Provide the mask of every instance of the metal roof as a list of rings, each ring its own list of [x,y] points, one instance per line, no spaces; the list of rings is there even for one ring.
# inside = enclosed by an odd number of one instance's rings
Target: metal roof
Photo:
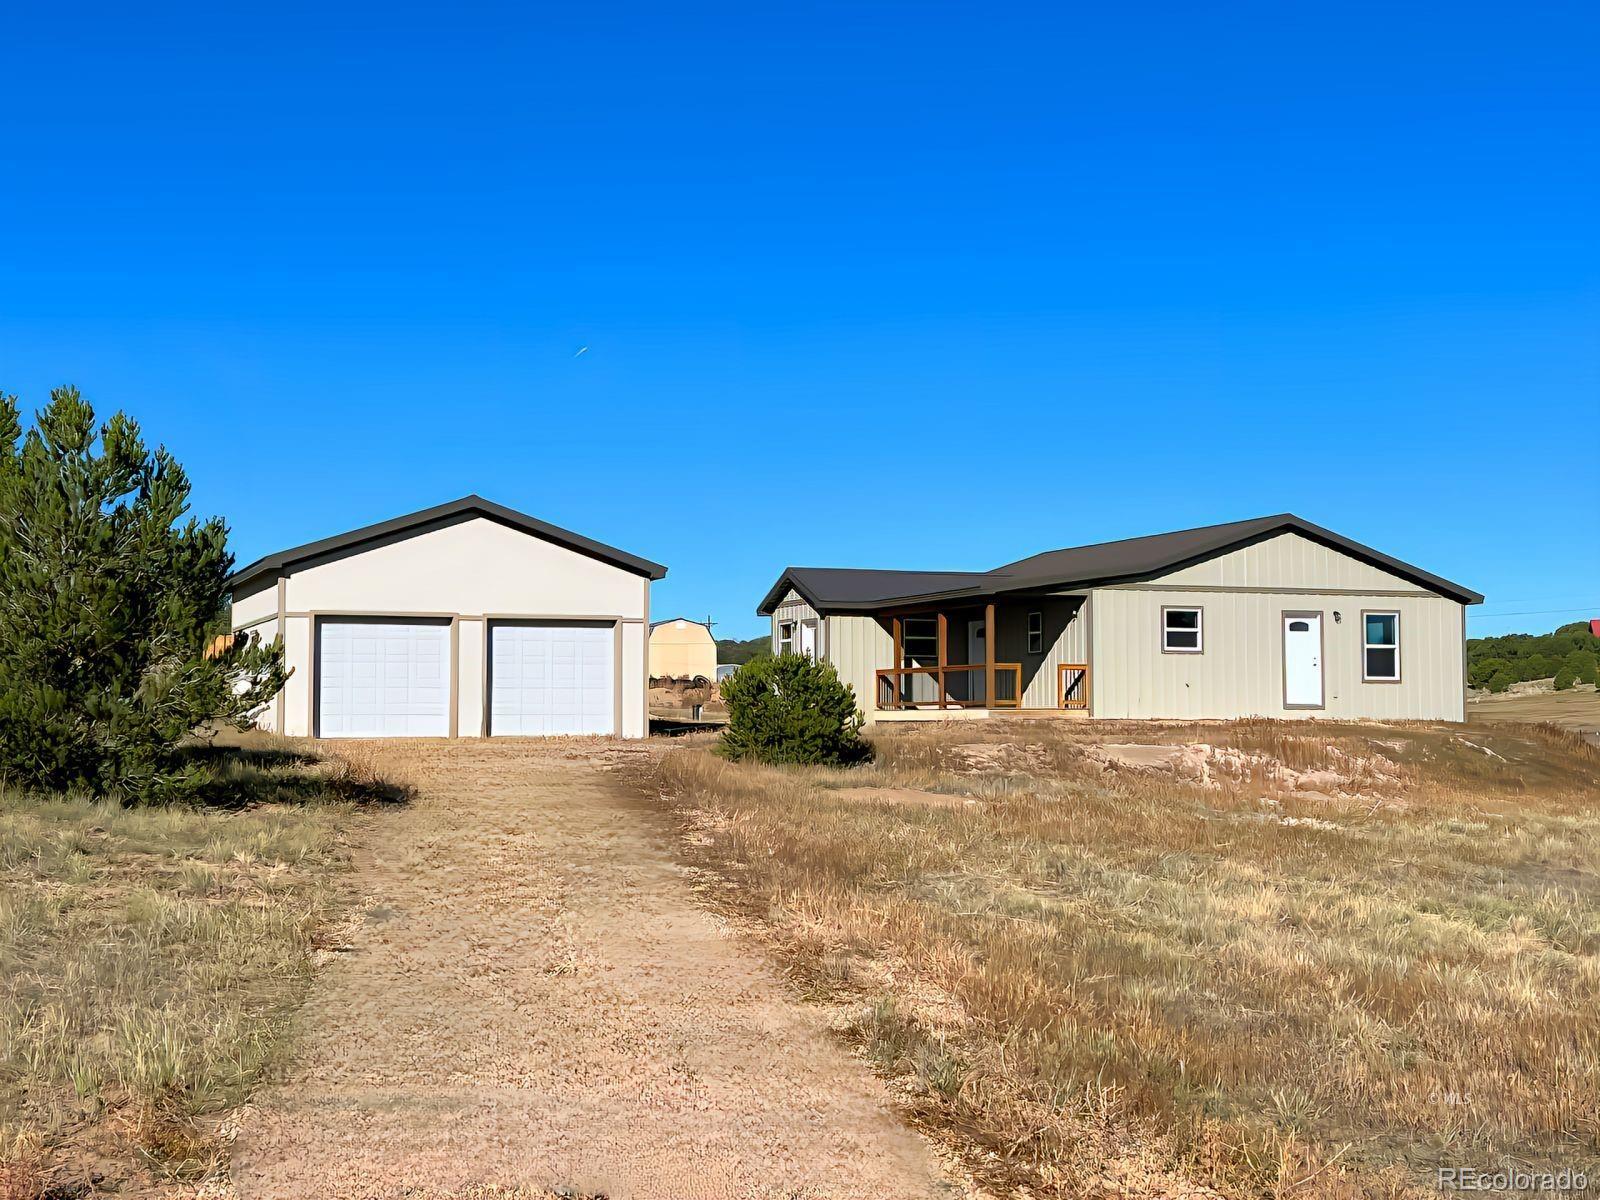
[[[382,539],[416,533],[453,524],[471,517],[482,517],[554,543],[619,568],[657,580],[665,576],[668,568],[539,520],[476,495],[470,495],[454,501],[264,556],[236,571],[228,579],[229,586],[236,588],[263,574],[282,571],[312,559],[338,555]]]
[[[931,572],[792,567],[785,571],[758,607],[759,615],[769,615],[791,588],[820,612],[870,612],[890,604],[932,603],[949,599],[1099,586],[1152,578],[1288,531],[1297,533],[1462,603],[1482,603],[1482,595],[1290,514],[1279,514],[1223,524],[1044,552],[983,572]]]
[[[977,590],[991,579],[988,572],[928,572],[835,568],[790,567],[774,586],[758,611],[767,616],[791,587],[814,607],[850,608],[870,608],[882,603],[911,596]]]

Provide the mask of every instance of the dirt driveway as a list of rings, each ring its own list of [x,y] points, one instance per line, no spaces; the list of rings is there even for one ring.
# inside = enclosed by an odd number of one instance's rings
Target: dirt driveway
[[[617,775],[618,758],[650,752],[634,744],[426,743],[382,748],[381,766],[422,788],[414,805],[363,822],[355,878],[363,899],[347,947],[319,978],[304,1012],[296,1068],[243,1114],[233,1157],[233,1182],[240,1198],[501,1196],[508,1191],[623,1197],[915,1198],[959,1196],[922,1140],[891,1115],[882,1085],[822,1029],[817,1016],[791,1002],[762,956],[698,907],[673,860],[673,830],[632,796]]]

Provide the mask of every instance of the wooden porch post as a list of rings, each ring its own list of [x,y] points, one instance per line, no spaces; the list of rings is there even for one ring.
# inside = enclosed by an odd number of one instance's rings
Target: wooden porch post
[[[996,606],[992,601],[986,604],[985,613],[985,702],[988,707],[994,707],[996,700],[995,692],[996,682],[995,662],[996,658]]]
[[[937,677],[939,693],[939,706],[942,710],[947,707],[946,674],[945,669],[948,662],[948,622],[946,613],[941,611],[937,615],[937,660],[938,670]]]
[[[890,677],[892,688],[892,706],[897,708],[901,705],[904,676],[900,673],[904,666],[902,644],[902,618],[896,614],[892,619],[893,656],[891,665],[894,672]]]

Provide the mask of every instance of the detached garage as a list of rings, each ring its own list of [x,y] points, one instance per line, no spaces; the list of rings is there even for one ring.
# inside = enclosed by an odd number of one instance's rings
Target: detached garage
[[[472,495],[461,500],[267,556],[237,571],[231,580],[234,630],[283,640],[292,678],[258,723],[295,736],[344,737],[543,736],[565,734],[644,736],[647,728],[649,586],[666,568]]]

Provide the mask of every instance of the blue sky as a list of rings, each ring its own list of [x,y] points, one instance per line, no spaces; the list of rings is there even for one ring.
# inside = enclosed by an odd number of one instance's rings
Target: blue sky
[[[197,509],[229,518],[240,560],[474,491],[670,565],[655,612],[714,616],[725,636],[759,632],[753,606],[786,563],[977,569],[1052,547],[1290,510],[1487,593],[1473,632],[1544,628],[1599,612],[1600,418],[1600,10],[1593,5],[950,5],[910,4],[493,6],[19,7],[7,16],[0,142],[0,386],[36,406],[61,381],[135,415],[191,469]]]

